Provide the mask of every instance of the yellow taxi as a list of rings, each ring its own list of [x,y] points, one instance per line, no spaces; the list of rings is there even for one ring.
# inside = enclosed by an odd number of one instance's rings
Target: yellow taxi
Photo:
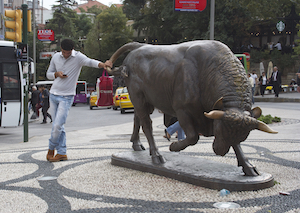
[[[120,94],[122,93],[123,87],[118,87],[115,92],[114,96],[113,97],[113,104],[114,102],[113,110],[117,110],[117,109],[120,105]]]
[[[120,95],[120,104],[121,114],[124,114],[125,112],[125,110],[132,109],[134,109],[134,107],[130,99],[129,94],[127,88],[128,87],[124,87],[121,94]]]
[[[95,91],[93,91],[90,96],[89,105],[91,110],[94,108],[92,107],[97,107],[97,102],[96,104],[97,100],[97,92]]]

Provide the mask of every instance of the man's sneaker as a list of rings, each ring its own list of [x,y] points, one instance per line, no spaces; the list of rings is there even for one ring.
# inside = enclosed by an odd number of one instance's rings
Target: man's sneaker
[[[49,159],[50,162],[54,162],[63,161],[69,160],[67,158],[67,155],[63,155],[57,154],[56,156]]]
[[[50,158],[53,158],[54,154],[54,150],[50,150],[49,148],[46,158],[48,162]]]

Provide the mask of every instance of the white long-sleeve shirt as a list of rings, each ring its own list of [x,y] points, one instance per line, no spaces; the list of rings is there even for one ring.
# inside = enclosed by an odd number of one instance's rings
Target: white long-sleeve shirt
[[[50,90],[50,93],[56,95],[64,95],[62,96],[71,95],[76,95],[76,85],[82,66],[86,66],[90,67],[99,68],[98,65],[100,61],[88,58],[87,56],[78,51],[72,50],[71,54],[66,60],[63,56],[61,52],[55,53],[50,61],[50,65],[47,71],[46,75],[49,80],[54,80],[53,84]],[[59,72],[57,71],[61,71],[69,77],[65,78],[61,78],[59,77],[55,78],[55,72]]]

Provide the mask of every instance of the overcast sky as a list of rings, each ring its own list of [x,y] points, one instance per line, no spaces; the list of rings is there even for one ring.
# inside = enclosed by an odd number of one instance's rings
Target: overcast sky
[[[44,7],[50,10],[52,5],[56,5],[58,4],[57,0],[40,0],[40,6],[42,6],[42,1],[43,3],[43,7]],[[99,0],[97,1],[105,5],[110,6],[112,4],[121,4],[122,2],[122,0]],[[75,0],[79,3],[77,4],[83,4],[87,2],[88,1]]]

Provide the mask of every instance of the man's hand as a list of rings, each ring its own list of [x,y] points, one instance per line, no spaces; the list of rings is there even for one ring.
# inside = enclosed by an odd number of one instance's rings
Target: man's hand
[[[69,77],[62,72],[63,71],[57,71],[59,72],[55,72],[55,78],[59,77],[61,78],[65,78]]]
[[[110,60],[108,60],[104,63],[102,63],[102,62],[98,64],[98,67],[101,68],[107,69],[107,67],[112,68],[113,64]]]

